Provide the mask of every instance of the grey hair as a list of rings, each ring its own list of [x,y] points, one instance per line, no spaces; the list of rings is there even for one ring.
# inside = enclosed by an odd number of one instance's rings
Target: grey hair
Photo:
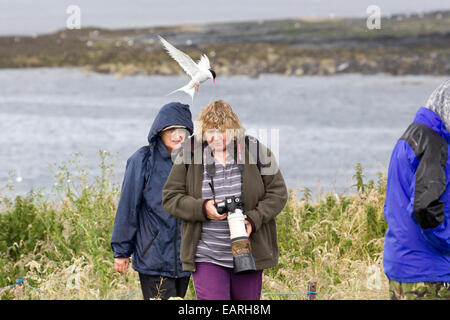
[[[435,113],[441,118],[444,123],[447,130],[450,130],[450,79],[448,79],[435,89],[429,98],[426,104],[426,108],[427,108]]]

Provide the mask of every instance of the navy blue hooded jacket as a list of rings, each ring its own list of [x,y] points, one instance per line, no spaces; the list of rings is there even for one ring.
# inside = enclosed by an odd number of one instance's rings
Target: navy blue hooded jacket
[[[180,103],[169,103],[161,108],[155,119],[148,135],[149,145],[140,148],[128,159],[121,191],[121,195],[115,219],[111,242],[111,246],[115,257],[133,257],[133,269],[140,273],[150,275],[160,275],[172,278],[190,276],[189,272],[183,272],[179,255],[181,238],[180,231],[181,221],[164,210],[161,204],[162,198],[162,190],[172,168],[172,159],[170,154],[158,134],[166,127],[174,125],[183,125],[192,135],[193,129],[192,117],[188,106]]]
[[[384,269],[388,279],[403,282],[450,282],[450,161],[449,152],[450,134],[447,130],[441,118],[434,112],[426,108],[419,108],[414,121],[398,141],[393,151],[389,165],[386,197],[384,209],[384,213],[388,226],[385,237],[383,261]]]

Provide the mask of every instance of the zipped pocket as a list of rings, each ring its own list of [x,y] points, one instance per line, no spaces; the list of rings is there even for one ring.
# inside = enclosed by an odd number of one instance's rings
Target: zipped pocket
[[[143,258],[145,256],[148,250],[149,250],[157,236],[158,236],[159,232],[159,229],[153,237],[149,244],[146,246],[142,254]]]

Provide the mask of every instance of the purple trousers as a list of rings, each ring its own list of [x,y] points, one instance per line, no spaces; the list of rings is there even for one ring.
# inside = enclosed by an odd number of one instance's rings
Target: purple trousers
[[[263,270],[256,271],[251,273],[235,275],[233,269],[220,266],[212,263],[204,262],[196,262],[196,271],[192,273],[192,274],[197,300],[260,300],[262,285],[262,278]]]

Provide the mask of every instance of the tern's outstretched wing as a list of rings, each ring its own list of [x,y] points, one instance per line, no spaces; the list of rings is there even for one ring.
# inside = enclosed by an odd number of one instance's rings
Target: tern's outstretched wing
[[[160,40],[171,57],[179,63],[179,64],[184,70],[191,78],[199,71],[199,68],[195,62],[186,54],[176,48],[160,36],[158,36]]]
[[[210,62],[208,58],[205,54],[203,54],[198,62],[198,66],[200,69],[207,70],[211,68],[210,66]]]

